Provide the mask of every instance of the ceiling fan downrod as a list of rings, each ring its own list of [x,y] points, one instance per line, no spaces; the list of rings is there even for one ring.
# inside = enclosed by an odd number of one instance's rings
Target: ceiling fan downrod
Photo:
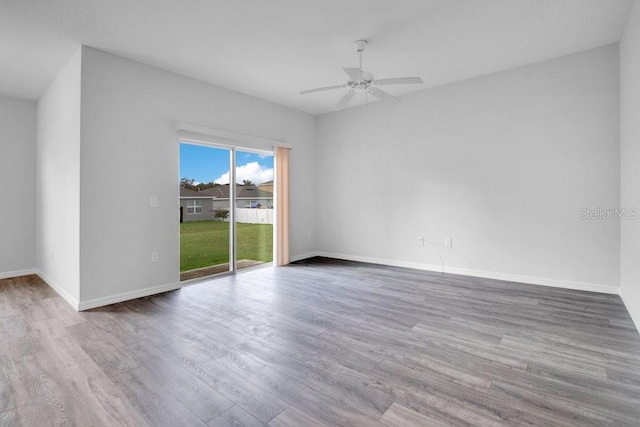
[[[368,44],[369,43],[365,40],[356,40],[353,44],[353,48],[358,52],[359,56],[359,67],[362,72],[362,53],[365,49]]]

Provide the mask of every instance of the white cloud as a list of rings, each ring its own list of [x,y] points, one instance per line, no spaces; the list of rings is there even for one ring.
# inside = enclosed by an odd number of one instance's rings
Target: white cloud
[[[237,166],[236,171],[236,182],[241,183],[245,180],[249,180],[257,185],[267,181],[273,180],[273,168],[268,168],[259,164],[258,162],[251,162],[244,165]],[[218,184],[229,184],[229,174],[228,172],[219,177],[214,182]]]

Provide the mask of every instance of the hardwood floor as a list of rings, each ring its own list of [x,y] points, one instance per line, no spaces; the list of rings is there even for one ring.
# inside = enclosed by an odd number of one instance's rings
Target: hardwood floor
[[[618,296],[592,293],[316,258],[277,269],[267,268],[230,276],[167,293],[78,313],[35,276],[0,280],[0,425],[133,425],[284,426],[533,425],[566,426],[640,425],[640,337]]]

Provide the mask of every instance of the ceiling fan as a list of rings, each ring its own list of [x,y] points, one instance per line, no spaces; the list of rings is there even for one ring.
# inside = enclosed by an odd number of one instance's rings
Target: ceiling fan
[[[419,77],[405,77],[381,79],[374,79],[373,74],[362,70],[362,53],[368,44],[366,40],[358,40],[353,43],[354,49],[359,53],[359,68],[343,68],[350,80],[343,84],[300,91],[300,95],[343,88],[349,88],[346,94],[340,100],[333,109],[333,111],[339,111],[346,107],[346,106],[356,94],[363,92],[371,95],[382,100],[388,100],[402,102],[400,99],[379,88],[379,86],[399,84],[420,84],[424,81]]]

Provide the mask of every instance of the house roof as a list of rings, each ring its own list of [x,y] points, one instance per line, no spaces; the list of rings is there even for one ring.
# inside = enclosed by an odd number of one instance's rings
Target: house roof
[[[225,199],[229,199],[229,185],[225,184],[197,191],[181,187],[180,190],[180,198],[183,199],[208,198]],[[246,185],[236,184],[236,197],[239,199],[273,199],[273,193],[265,190],[259,189],[253,185]]]
[[[181,198],[186,197],[199,197],[200,195],[198,191],[192,190],[184,187],[180,187],[180,196]]]
[[[237,194],[237,198],[273,198],[273,193],[268,191],[262,190],[252,185],[250,186],[238,186]]]

